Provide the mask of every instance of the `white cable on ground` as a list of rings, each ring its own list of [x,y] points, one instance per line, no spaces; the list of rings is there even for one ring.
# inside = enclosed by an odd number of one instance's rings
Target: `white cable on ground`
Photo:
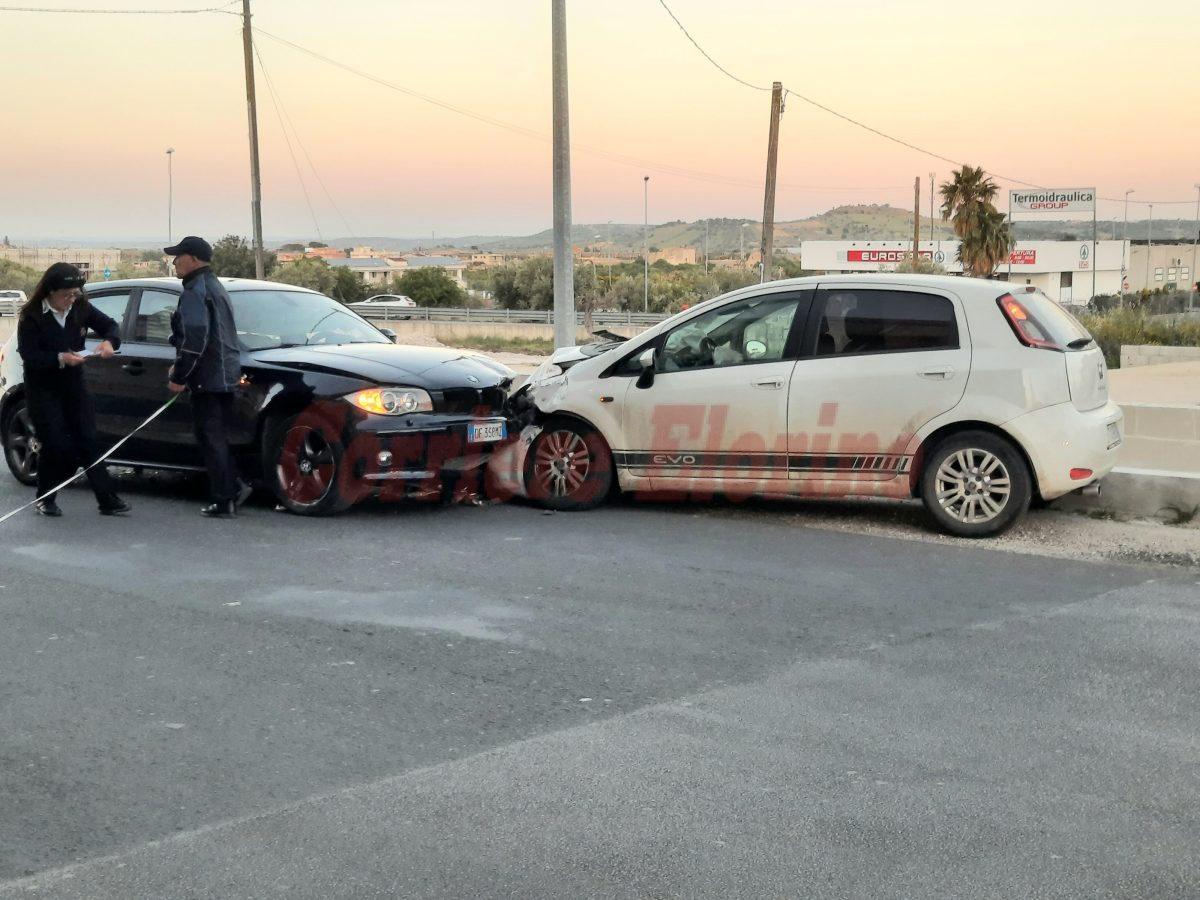
[[[103,462],[139,431],[160,415],[178,398],[179,394],[174,394],[165,403],[134,429],[88,466],[78,471],[69,478],[49,491],[26,504],[0,517],[0,524],[70,484],[83,475],[93,467]]]

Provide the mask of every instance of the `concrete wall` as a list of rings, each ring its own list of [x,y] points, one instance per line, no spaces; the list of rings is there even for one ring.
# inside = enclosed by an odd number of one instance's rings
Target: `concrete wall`
[[[11,316],[0,317],[0,344],[7,340],[15,328],[16,318]]]
[[[1121,350],[1121,369],[1139,366],[1155,365],[1185,362],[1200,362],[1200,347],[1184,347],[1145,345],[1122,345]]]

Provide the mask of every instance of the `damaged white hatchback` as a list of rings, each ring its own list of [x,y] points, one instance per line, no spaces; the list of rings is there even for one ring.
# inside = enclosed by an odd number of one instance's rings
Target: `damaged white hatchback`
[[[1106,365],[1100,349],[1078,320],[1039,291],[1027,286],[958,277],[884,274],[806,277],[757,285],[720,296],[667,319],[634,338],[557,351],[511,399],[525,438],[509,451],[524,494],[551,509],[580,510],[597,506],[615,490],[690,500],[723,497],[920,497],[939,529],[960,536],[996,535],[1019,519],[1035,496],[1045,500],[1095,486],[1115,465],[1122,438],[1123,413],[1108,397]]]

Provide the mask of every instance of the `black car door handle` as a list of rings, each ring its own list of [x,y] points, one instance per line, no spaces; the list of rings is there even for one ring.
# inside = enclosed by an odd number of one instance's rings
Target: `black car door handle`
[[[122,365],[122,369],[126,372],[132,375],[141,375],[144,371],[144,365],[139,361],[135,361]]]

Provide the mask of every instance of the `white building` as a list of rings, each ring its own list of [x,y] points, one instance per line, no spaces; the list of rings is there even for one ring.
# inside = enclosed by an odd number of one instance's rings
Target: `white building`
[[[1000,264],[996,272],[997,278],[1017,283],[1034,285],[1060,303],[1084,304],[1094,295],[1120,293],[1123,262],[1128,271],[1130,264],[1128,243],[1114,240],[1083,241],[1018,241],[1008,262]],[[912,241],[803,241],[800,246],[801,262],[805,269],[826,273],[843,273],[892,271],[911,255]],[[917,254],[942,266],[948,274],[961,274],[963,270],[957,259],[959,241],[919,241]]]

